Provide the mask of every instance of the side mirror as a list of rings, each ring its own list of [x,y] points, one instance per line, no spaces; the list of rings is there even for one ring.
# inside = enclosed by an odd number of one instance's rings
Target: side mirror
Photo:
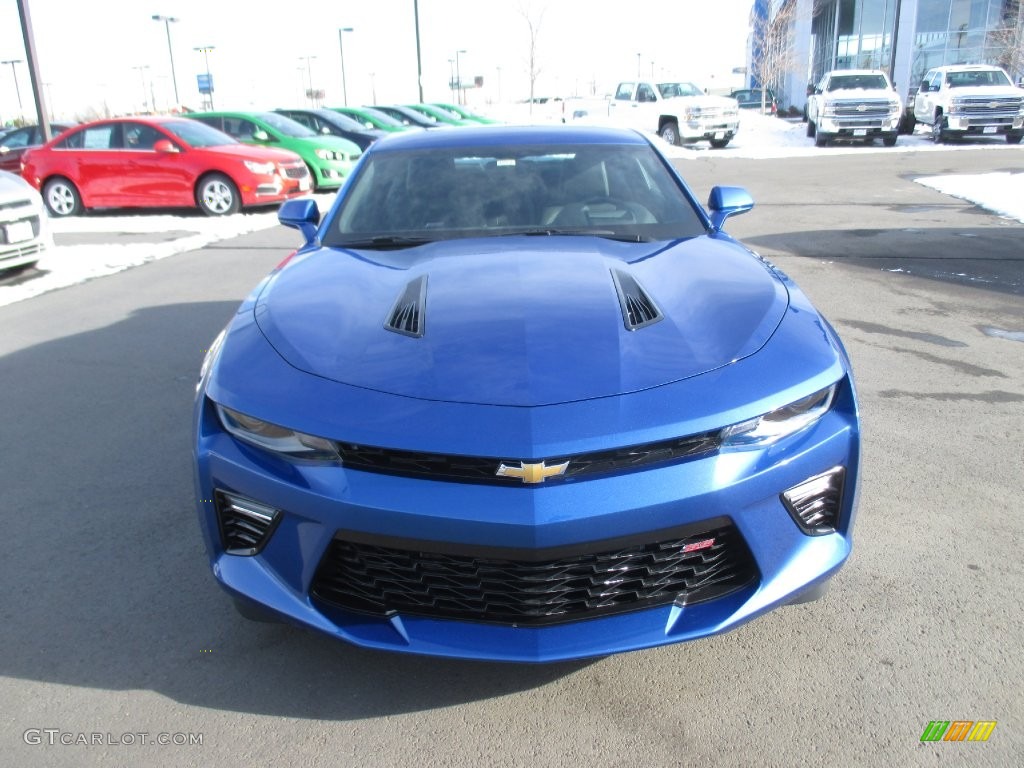
[[[160,139],[153,143],[153,150],[159,153],[178,153],[179,149],[168,139]]]
[[[305,245],[318,244],[318,228],[321,216],[316,201],[311,199],[293,199],[283,203],[279,209],[278,214],[279,221],[282,225],[299,230],[305,239]]]
[[[252,133],[252,137],[255,141],[266,142],[270,141],[270,137],[268,133],[262,129],[258,129]]]
[[[746,188],[729,186],[715,186],[709,194],[708,207],[711,213],[711,221],[715,231],[720,231],[726,219],[731,216],[744,213],[754,208],[754,201]]]

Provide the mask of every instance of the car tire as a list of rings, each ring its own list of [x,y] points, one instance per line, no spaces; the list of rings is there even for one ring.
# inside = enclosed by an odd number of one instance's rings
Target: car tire
[[[948,136],[945,129],[946,123],[945,116],[937,115],[931,127],[932,138],[935,144],[939,144],[943,143],[947,140]]]
[[[905,114],[902,120],[901,120],[898,132],[907,135],[912,135],[914,132],[916,127],[917,121],[915,116],[911,114]]]
[[[47,181],[43,188],[43,198],[47,209],[53,217],[65,217],[77,215],[82,212],[82,203],[80,193],[71,181],[63,177],[56,177]]]
[[[676,121],[671,121],[664,123],[659,131],[659,136],[668,143],[675,146],[680,146],[681,144],[678,125]]]
[[[317,175],[315,170],[313,166],[307,163],[307,169],[309,174],[310,180],[310,191],[313,192],[317,191],[320,187],[317,180]]]
[[[725,148],[729,144],[731,139],[727,138],[726,139],[718,140],[713,139],[709,140],[711,147],[717,149],[721,149]]]
[[[1006,139],[1007,143],[1012,144],[1020,144],[1024,138],[1024,133],[1006,133]]]
[[[892,133],[883,135],[882,140],[884,146],[888,147],[892,147],[896,145],[898,137],[898,133]]]
[[[202,212],[209,216],[219,216],[228,215],[238,212],[242,205],[237,187],[227,176],[217,173],[212,173],[201,178],[197,186],[196,195],[196,201]]]
[[[815,147],[825,147],[828,145],[831,138],[831,135],[816,129],[815,134]]]
[[[816,127],[814,122],[808,119],[806,127],[806,136],[810,138],[814,138],[816,131]]]

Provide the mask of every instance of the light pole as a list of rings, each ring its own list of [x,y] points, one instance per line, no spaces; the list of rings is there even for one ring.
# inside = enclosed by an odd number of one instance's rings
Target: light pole
[[[1,64],[9,64],[11,67],[18,100],[19,112],[19,117],[22,117],[23,106],[20,94],[20,89],[16,72],[15,65],[19,63],[23,63],[23,60],[4,60]]]
[[[641,65],[641,53],[637,53],[638,67],[638,80],[642,78]]]
[[[450,93],[452,101],[455,102],[456,100],[455,81],[455,69],[454,71],[455,59],[448,59],[450,70],[450,78],[449,82],[450,88]]]
[[[175,69],[173,53],[169,28],[170,23],[180,21],[175,17],[165,16],[154,14],[151,18],[156,21],[164,21],[171,69],[172,81],[174,90],[175,102],[176,107],[180,104]]]
[[[140,72],[140,76],[142,87],[143,100],[142,105],[144,112],[148,103],[146,82],[145,75],[145,70],[149,69],[149,65],[139,65],[131,67]]]
[[[207,98],[209,102],[209,107],[211,111],[214,109],[213,98],[213,86],[209,64],[209,52],[215,50],[215,46],[201,46],[192,48],[197,52],[202,52],[204,56],[205,70],[208,91],[204,94],[204,105]]]
[[[299,58],[300,61],[305,61],[308,81],[308,88],[307,95],[310,100],[311,106],[316,107],[316,103],[314,99],[313,85],[311,67],[311,60],[318,58],[315,56],[304,56]]]
[[[463,95],[459,62],[459,58],[460,54],[464,54],[468,51],[464,50],[457,50],[455,59],[456,71],[456,86],[458,89],[458,98],[457,103],[462,106],[463,100]]]
[[[343,106],[347,106],[347,86],[345,70],[345,65],[343,47],[343,34],[346,32],[353,32],[355,28],[349,27],[345,27],[338,30],[339,40],[339,49],[341,64],[342,83],[343,93]]]

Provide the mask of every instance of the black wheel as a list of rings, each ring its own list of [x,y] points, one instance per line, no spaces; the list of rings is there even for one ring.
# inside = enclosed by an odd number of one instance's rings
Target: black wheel
[[[806,127],[806,133],[807,137],[814,138],[816,131],[816,124],[812,121],[808,120]]]
[[[1007,143],[1012,144],[1020,144],[1024,138],[1024,133],[1006,133],[1006,139]]]
[[[884,146],[890,147],[895,146],[897,142],[898,134],[896,133],[884,135],[882,139]]]
[[[665,122],[659,131],[659,135],[663,140],[672,145],[677,146],[681,145],[678,126],[676,121]]]
[[[238,212],[241,207],[241,201],[236,185],[227,177],[217,172],[203,177],[197,186],[196,200],[199,207],[207,216],[219,216],[232,214]]]
[[[937,115],[932,125],[932,138],[935,143],[938,144],[945,142],[948,137],[945,129],[947,124],[945,116]]]
[[[712,148],[719,149],[725,148],[730,143],[730,139],[726,138],[726,139],[717,140],[713,139],[709,141]]]
[[[65,217],[79,214],[82,210],[81,196],[73,183],[68,179],[61,177],[56,177],[47,181],[43,189],[43,199],[48,210],[54,217]]]
[[[815,147],[823,147],[827,146],[831,138],[830,134],[828,134],[816,129],[815,134]]]

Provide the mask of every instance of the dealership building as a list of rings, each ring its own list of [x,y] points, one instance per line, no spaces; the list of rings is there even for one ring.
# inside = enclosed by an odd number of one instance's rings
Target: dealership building
[[[803,106],[807,86],[832,69],[872,68],[887,71],[904,99],[930,68],[949,64],[972,63],[1000,64],[1017,81],[1024,75],[1021,48],[1021,31],[1024,26],[1024,2],[1020,0],[756,0],[752,13],[755,31],[764,28],[758,21],[782,14],[791,19],[794,66],[790,67],[779,95],[780,104]],[[760,55],[761,47],[756,31],[751,46],[752,59]]]

